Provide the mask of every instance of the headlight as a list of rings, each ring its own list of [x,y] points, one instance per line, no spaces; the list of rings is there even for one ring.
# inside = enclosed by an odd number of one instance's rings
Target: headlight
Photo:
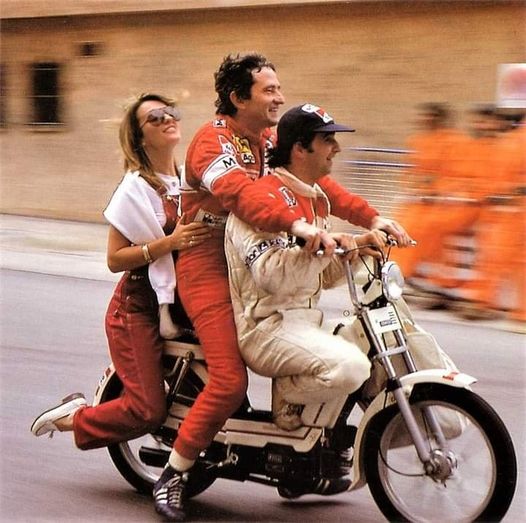
[[[404,284],[404,278],[400,269],[397,263],[393,261],[389,261],[382,267],[381,276],[384,293],[388,301],[392,302],[397,300],[402,296]]]

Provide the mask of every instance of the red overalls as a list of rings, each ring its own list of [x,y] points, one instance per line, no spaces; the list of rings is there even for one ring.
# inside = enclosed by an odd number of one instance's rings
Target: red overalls
[[[99,405],[80,409],[74,417],[74,434],[76,445],[81,449],[99,448],[115,443],[139,437],[157,428],[167,416],[162,360],[164,342],[159,333],[158,301],[148,279],[148,265],[132,271],[126,271],[118,283],[108,307],[105,322],[110,354],[117,373],[124,386],[124,392],[119,398]],[[163,229],[167,235],[174,230],[177,220],[177,201],[168,196],[162,196],[163,206],[167,220]]]

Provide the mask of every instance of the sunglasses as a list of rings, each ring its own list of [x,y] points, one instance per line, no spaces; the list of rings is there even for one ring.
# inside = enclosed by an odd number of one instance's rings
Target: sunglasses
[[[169,105],[164,107],[158,108],[152,110],[147,113],[146,120],[140,126],[141,130],[147,122],[155,126],[160,126],[165,121],[166,117],[171,117],[176,121],[180,121],[181,115],[178,109]]]

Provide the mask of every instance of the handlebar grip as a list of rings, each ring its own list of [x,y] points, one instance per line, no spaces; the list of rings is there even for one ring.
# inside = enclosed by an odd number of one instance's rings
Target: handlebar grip
[[[345,255],[350,251],[347,251],[341,247],[336,247],[333,254],[336,255],[341,256]],[[323,248],[321,248],[315,252],[316,256],[320,257],[324,255],[324,251],[325,252]]]

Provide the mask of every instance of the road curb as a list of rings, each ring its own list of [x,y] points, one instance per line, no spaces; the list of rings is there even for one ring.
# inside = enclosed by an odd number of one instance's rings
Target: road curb
[[[4,269],[102,281],[117,282],[121,275],[111,273],[107,267],[106,260],[107,224],[91,223],[1,214],[0,219],[1,228],[0,235],[0,268]],[[418,321],[437,321],[454,324],[462,324],[526,334],[526,323],[520,323],[507,320],[495,320],[467,321],[457,317],[451,311],[428,311],[410,302],[413,314]],[[347,303],[346,286],[337,289],[326,291],[322,299],[322,304],[332,302]]]

